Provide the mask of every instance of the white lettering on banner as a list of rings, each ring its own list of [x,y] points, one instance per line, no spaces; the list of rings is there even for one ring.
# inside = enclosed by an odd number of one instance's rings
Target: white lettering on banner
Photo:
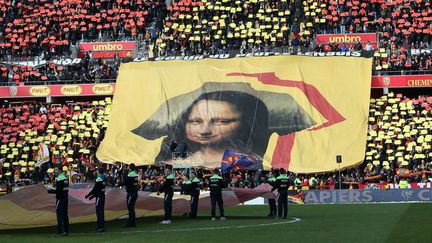
[[[399,187],[400,189],[399,184],[388,184],[390,189],[399,189]],[[411,185],[409,184],[408,183],[407,188],[411,188]]]
[[[27,66],[36,67],[45,65],[52,62],[53,63],[57,64],[55,65],[60,65],[65,66],[77,64],[81,63],[81,59],[79,58],[69,58],[67,59],[58,59],[49,61],[49,62],[45,60],[30,61],[12,62],[5,62],[5,64],[20,66]]]
[[[209,58],[222,59],[226,59],[232,57],[230,54],[220,54],[218,55],[210,55]]]
[[[285,52],[281,53],[277,52],[255,52],[257,53],[237,54],[219,54],[206,56],[202,55],[186,56],[164,56],[156,57],[153,61],[184,60],[199,60],[207,58],[214,59],[224,59],[237,57],[268,56],[286,56],[292,54]],[[363,53],[356,51],[353,52],[308,52],[302,53],[300,52],[295,55],[302,56],[340,56],[361,57]],[[148,61],[151,59],[145,58],[135,58],[132,62],[139,62]]]
[[[358,203],[371,202],[373,198],[372,197],[372,192],[369,190],[318,190],[314,191],[307,191],[305,198],[305,203]]]
[[[431,200],[430,193],[429,194],[430,190],[421,190],[418,194],[418,198],[421,200],[425,201],[429,201]],[[422,195],[426,192],[427,194],[427,196]]]
[[[413,195],[414,191],[404,190],[402,192],[402,197],[406,200],[408,201],[411,197]]]
[[[417,186],[420,188],[425,188],[425,184],[427,183],[417,183]]]
[[[350,190],[349,197],[349,201],[354,202],[358,202],[362,201],[360,199],[360,192],[356,190],[352,190],[351,192]]]
[[[365,190],[363,191],[362,192],[362,200],[360,201],[365,202],[371,202],[373,201],[372,192],[371,190]]]
[[[321,203],[323,203],[327,200],[325,199],[330,199],[332,195],[333,194],[329,191],[321,191],[319,201]]]
[[[378,189],[382,188],[386,185],[387,185],[389,189],[398,189],[400,185],[392,183],[386,184],[373,183],[369,183],[365,185],[364,189]],[[415,183],[409,183],[408,187],[406,188],[431,188],[432,186],[432,184],[429,182],[421,182]]]
[[[348,191],[343,190],[339,190],[339,202],[342,203],[346,203],[350,202],[348,200],[348,194],[347,196]]]
[[[329,42],[332,43],[342,42],[353,43],[358,42],[362,40],[362,37],[359,35],[350,36],[348,35],[344,35],[342,36],[330,36],[329,38]]]
[[[302,56],[346,56],[357,57],[361,57],[361,52],[355,51],[353,52],[313,52],[297,53],[297,55]]]
[[[318,190],[304,191],[305,195],[304,202],[307,204],[342,204],[359,203],[382,202],[398,202],[415,201],[430,202],[432,199],[432,189],[408,189],[386,190],[377,190],[355,189],[352,190]]]
[[[378,184],[374,183],[370,183],[366,185],[364,189],[380,189],[380,186]]]
[[[53,61],[56,65],[60,65],[64,66],[78,64],[82,61],[80,60],[82,59],[76,58],[72,59],[67,59],[53,60],[52,63]]]
[[[318,203],[318,200],[316,196],[315,191],[312,191],[312,193],[306,193],[305,198],[305,202],[312,203]]]
[[[422,53],[428,54],[432,53],[432,50],[430,49],[411,49],[411,55],[417,55],[424,54]]]

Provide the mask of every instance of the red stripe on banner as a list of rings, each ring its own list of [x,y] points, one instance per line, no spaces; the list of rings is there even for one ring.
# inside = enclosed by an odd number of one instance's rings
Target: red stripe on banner
[[[310,129],[312,131],[321,129],[335,124],[344,121],[345,119],[327,100],[320,92],[317,88],[310,84],[308,84],[302,81],[282,80],[277,77],[274,73],[257,73],[253,74],[239,73],[230,73],[226,76],[235,76],[254,77],[264,84],[277,85],[277,86],[294,87],[300,89],[305,95],[313,107],[317,109],[320,113],[320,114],[328,121],[318,126]],[[288,168],[291,157],[291,151],[295,141],[290,141],[290,135],[280,136],[279,137],[274,153],[272,164],[277,165],[284,168]],[[294,140],[294,135],[291,139]],[[290,155],[283,155],[286,154]]]
[[[272,167],[275,168],[283,168],[287,170],[289,169],[289,165],[291,160],[291,152],[294,144],[295,138],[295,133],[292,133],[287,135],[279,137],[276,146],[272,159]],[[277,149],[279,148],[284,148],[282,149]]]

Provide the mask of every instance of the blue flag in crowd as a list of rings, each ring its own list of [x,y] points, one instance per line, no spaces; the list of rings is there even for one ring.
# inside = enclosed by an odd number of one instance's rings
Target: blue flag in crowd
[[[252,156],[234,151],[235,150],[226,149],[223,156],[221,166],[221,171],[223,172],[235,170],[240,169],[245,169],[253,166],[257,164],[258,160]]]

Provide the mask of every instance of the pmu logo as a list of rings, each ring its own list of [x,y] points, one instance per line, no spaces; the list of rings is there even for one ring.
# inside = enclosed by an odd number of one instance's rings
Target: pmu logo
[[[414,192],[410,190],[410,191],[405,190],[403,191],[402,192],[402,197],[406,200],[408,200],[410,197],[411,199],[411,197]]]

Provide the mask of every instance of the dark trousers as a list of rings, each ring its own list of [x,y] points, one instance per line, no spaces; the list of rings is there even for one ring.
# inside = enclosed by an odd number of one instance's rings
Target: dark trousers
[[[285,218],[287,217],[288,209],[288,195],[286,190],[284,191],[280,191],[278,195],[278,217],[282,217],[282,211],[283,213],[283,217]]]
[[[173,192],[169,192],[171,193],[165,193],[164,200],[164,207],[165,215],[164,220],[171,220],[172,210],[172,204]]]
[[[270,216],[276,216],[277,214],[276,199],[268,199],[268,201],[270,209]]]
[[[127,193],[127,205],[129,217],[128,224],[130,226],[134,226],[136,225],[136,221],[135,208],[134,210],[135,203],[138,197],[138,193]]]
[[[191,195],[190,205],[191,209],[190,216],[191,218],[195,218],[197,216],[198,204],[199,199],[199,195]]]
[[[104,211],[105,200],[105,196],[101,196],[103,197],[97,197],[96,200],[96,205],[95,203],[96,208],[97,224],[97,229],[101,229],[104,230],[105,228]]]
[[[69,226],[68,209],[68,198],[64,198],[60,199],[57,199],[56,201],[56,205],[57,225],[57,234],[61,234],[62,230],[63,227],[64,229],[64,233],[68,234],[69,230]]]
[[[218,205],[220,213],[220,217],[224,217],[224,212],[223,203],[222,194],[221,192],[217,193],[219,192],[212,193],[211,191],[210,195],[211,201],[211,214],[212,218],[215,217],[216,213],[216,202]]]

